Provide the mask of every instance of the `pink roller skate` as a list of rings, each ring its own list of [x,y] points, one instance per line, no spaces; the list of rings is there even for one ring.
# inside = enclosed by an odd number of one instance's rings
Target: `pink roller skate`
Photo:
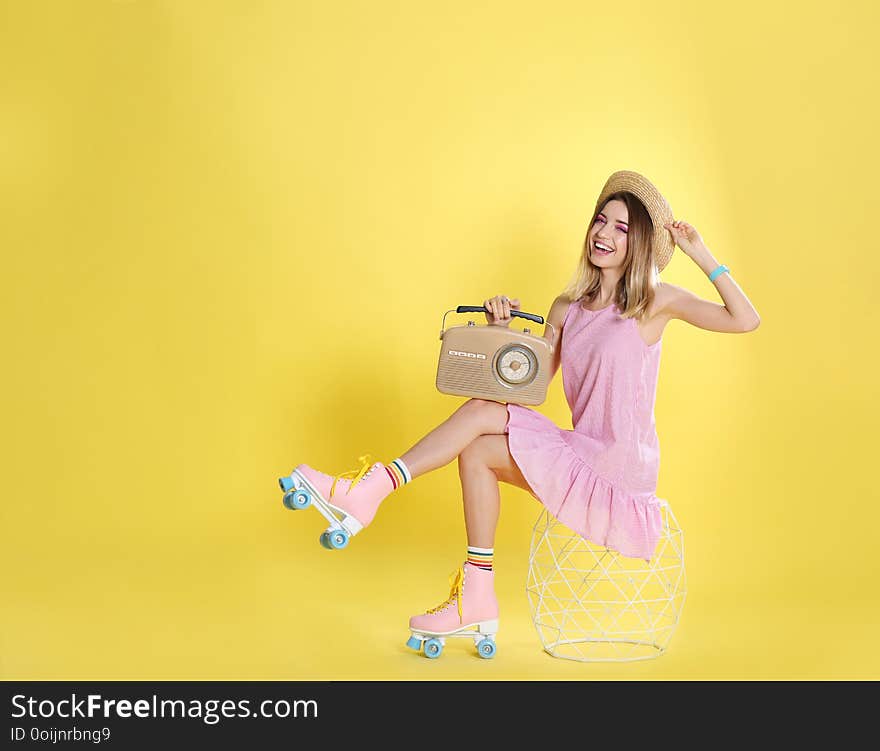
[[[459,637],[472,638],[481,657],[487,659],[493,657],[496,651],[495,636],[498,630],[498,603],[494,591],[494,571],[483,570],[466,562],[450,577],[451,589],[449,597],[445,602],[421,615],[411,617],[409,624],[412,634],[407,643],[408,647],[417,650],[424,646],[424,654],[431,659],[440,656],[447,637]]]
[[[377,462],[370,465],[370,454],[358,457],[362,465],[360,469],[342,473],[334,477],[318,471],[305,464],[298,465],[289,476],[279,478],[279,485],[284,492],[283,503],[290,510],[301,510],[313,505],[331,524],[320,536],[320,544],[327,549],[342,549],[347,545],[351,537],[358,533],[372,521],[381,502],[394,488],[394,483],[383,463]]]

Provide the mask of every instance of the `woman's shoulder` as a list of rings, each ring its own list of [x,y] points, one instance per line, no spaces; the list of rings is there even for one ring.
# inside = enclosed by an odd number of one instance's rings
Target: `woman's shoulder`
[[[555,342],[563,327],[569,309],[573,301],[563,293],[555,298],[545,319],[545,337]],[[555,336],[551,335],[550,328],[551,325],[555,331]]]
[[[554,306],[559,306],[564,308],[569,306],[574,300],[570,296],[565,293],[562,293],[556,297],[553,302],[551,308]]]
[[[680,288],[668,283],[660,282],[654,287],[654,297],[650,307],[649,318],[666,313],[670,307],[670,304],[675,300]]]
[[[550,310],[546,319],[555,325],[562,323],[566,316],[568,310],[574,301],[568,296],[563,293],[556,297],[551,305]]]

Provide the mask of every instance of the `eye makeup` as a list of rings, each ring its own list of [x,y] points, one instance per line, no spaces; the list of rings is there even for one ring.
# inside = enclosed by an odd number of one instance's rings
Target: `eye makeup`
[[[628,234],[628,229],[629,228],[624,225],[618,225],[617,229],[621,230],[624,234]],[[600,215],[596,217],[597,222],[601,220],[602,222],[606,221],[604,216]]]

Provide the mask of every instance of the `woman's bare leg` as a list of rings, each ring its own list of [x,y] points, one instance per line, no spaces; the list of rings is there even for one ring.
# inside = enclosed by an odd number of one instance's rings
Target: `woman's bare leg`
[[[472,442],[481,435],[492,434],[503,434],[507,423],[507,406],[498,402],[477,399],[470,399],[462,405],[446,420],[420,440],[401,457],[409,470],[412,478],[444,466],[452,461]]]
[[[500,512],[499,480],[529,491],[530,487],[510,454],[507,437],[504,432],[507,422],[507,405],[496,402],[472,398],[400,457],[414,477],[444,466],[458,456],[468,545],[492,548]]]
[[[493,470],[484,463],[463,461],[459,456],[459,473],[461,482],[467,540],[469,546],[488,548],[494,548],[494,540],[500,513],[500,494],[498,479]]]
[[[494,548],[495,533],[500,514],[499,480],[530,491],[530,487],[510,454],[507,435],[484,435],[471,442],[459,456],[459,475],[461,481],[468,546]]]

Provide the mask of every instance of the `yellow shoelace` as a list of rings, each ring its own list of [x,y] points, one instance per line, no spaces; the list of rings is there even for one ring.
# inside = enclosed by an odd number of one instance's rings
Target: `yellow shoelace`
[[[464,578],[463,565],[457,571],[450,574],[449,579],[451,590],[448,599],[436,607],[426,611],[426,614],[432,614],[438,612],[443,609],[451,603],[453,599],[457,599],[457,603],[460,620],[463,620],[462,607],[462,597]]]
[[[365,475],[373,462],[371,455],[367,454],[357,458],[362,465],[360,469],[352,470],[339,474],[335,477],[331,487],[330,496],[331,500],[334,494],[337,481],[342,478],[355,477],[347,492],[350,492],[355,486]]]

